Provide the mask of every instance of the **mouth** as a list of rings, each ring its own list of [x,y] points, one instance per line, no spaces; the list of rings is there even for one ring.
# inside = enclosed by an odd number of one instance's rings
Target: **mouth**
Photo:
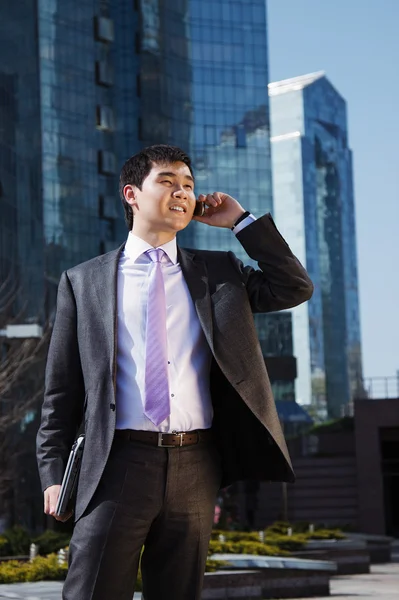
[[[169,207],[169,209],[170,211],[182,214],[185,214],[187,211],[185,206],[177,204],[175,204]]]

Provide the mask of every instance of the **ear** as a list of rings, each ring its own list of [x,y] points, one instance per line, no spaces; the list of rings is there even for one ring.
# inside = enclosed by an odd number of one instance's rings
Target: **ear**
[[[124,197],[127,203],[133,208],[133,207],[137,207],[136,195],[134,186],[130,184],[128,184],[124,186],[123,191]]]

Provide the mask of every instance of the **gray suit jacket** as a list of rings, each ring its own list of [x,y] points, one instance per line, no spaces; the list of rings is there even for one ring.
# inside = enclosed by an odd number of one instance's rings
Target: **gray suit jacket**
[[[259,270],[244,266],[232,252],[178,249],[179,261],[213,357],[210,382],[214,413],[213,423],[222,456],[224,478],[223,486],[242,479],[283,480],[294,481],[294,475],[275,407],[270,384],[255,328],[252,312],[267,312],[290,308],[307,300],[312,296],[313,287],[308,275],[278,231],[270,215],[265,215],[241,231],[237,237],[250,257],[258,262]],[[46,368],[46,382],[41,424],[37,438],[39,470],[43,489],[61,482],[69,452],[79,427],[84,424],[86,439],[78,489],[75,519],[82,515],[96,489],[108,458],[115,430],[115,392],[117,336],[116,319],[117,267],[122,247],[63,272],[59,285],[56,315]]]

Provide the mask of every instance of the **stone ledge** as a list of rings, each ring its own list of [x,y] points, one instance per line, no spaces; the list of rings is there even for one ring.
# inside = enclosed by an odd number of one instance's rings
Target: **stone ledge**
[[[337,566],[337,575],[365,574],[370,572],[370,556],[368,550],[365,549],[353,550],[336,547],[337,548],[332,548],[304,550],[293,553],[294,556],[302,558],[320,560],[325,560],[335,562]]]
[[[369,552],[371,564],[382,564],[391,562],[393,548],[394,538],[380,535],[356,533],[349,533],[347,538],[357,541],[365,541],[367,550]]]
[[[317,596],[329,596],[329,586],[330,573],[326,572],[315,572],[303,570],[299,571],[295,569],[276,569],[271,568],[259,570],[221,571],[205,574],[202,600],[263,600],[275,598],[299,598]]]

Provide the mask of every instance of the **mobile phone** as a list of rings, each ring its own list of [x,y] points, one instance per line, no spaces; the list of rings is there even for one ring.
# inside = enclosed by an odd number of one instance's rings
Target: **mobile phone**
[[[197,200],[193,215],[194,216],[200,216],[200,217],[204,216],[205,212],[205,203]]]

